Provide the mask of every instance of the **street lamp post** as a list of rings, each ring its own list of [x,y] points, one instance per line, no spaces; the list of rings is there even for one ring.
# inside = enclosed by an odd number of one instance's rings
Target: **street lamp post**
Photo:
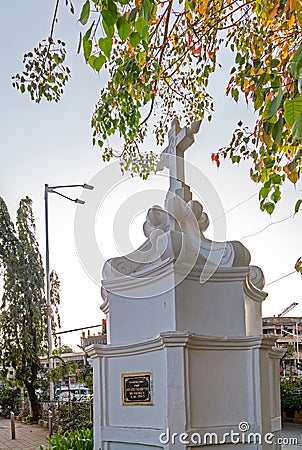
[[[47,311],[47,322],[48,344],[48,353],[49,369],[53,369],[53,357],[52,359],[53,347],[52,325],[51,316],[51,298],[50,275],[49,252],[49,227],[48,204],[48,193],[54,193],[69,200],[79,204],[83,204],[86,202],[78,198],[74,199],[69,197],[55,190],[58,189],[80,187],[91,190],[95,187],[87,184],[66,185],[50,186],[45,184],[44,192],[45,208],[45,228],[46,250],[46,289]],[[50,401],[53,401],[54,397],[53,383],[51,379],[49,384],[50,392]]]

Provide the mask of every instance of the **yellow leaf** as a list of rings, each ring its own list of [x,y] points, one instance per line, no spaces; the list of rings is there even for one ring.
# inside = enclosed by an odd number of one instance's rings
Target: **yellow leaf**
[[[248,80],[250,79],[245,78],[244,81],[244,89],[248,86],[250,81]]]
[[[203,14],[206,12],[208,6],[209,0],[204,0],[203,2],[202,0],[198,6],[198,8],[200,13]]]
[[[293,172],[289,174],[288,175],[288,179],[294,184],[296,184],[297,180],[298,182],[299,177],[299,173],[296,171],[294,172]]]
[[[302,275],[302,265],[301,256],[297,261],[295,265],[295,267],[296,271],[301,273]]]
[[[293,14],[290,19],[288,21],[288,29],[291,29],[295,22],[295,17]]]
[[[272,147],[273,143],[272,137],[263,130],[263,140],[265,144],[268,148]]]

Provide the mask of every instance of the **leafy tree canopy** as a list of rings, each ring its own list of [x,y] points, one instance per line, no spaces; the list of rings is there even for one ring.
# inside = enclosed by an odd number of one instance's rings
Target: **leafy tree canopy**
[[[74,351],[71,346],[65,345],[61,345],[63,346],[60,346],[58,350],[58,354],[61,355],[59,354],[73,353]]]
[[[2,301],[0,305],[0,362],[4,371],[14,368],[16,382],[21,386],[25,386],[31,403],[34,419],[38,419],[39,411],[36,389],[38,385],[38,376],[42,369],[39,357],[47,353],[47,318],[48,310],[44,292],[44,272],[41,257],[35,235],[35,223],[32,208],[32,201],[27,197],[20,201],[15,227],[11,219],[4,200],[0,196],[0,268],[4,283]],[[54,272],[52,276],[52,307],[50,312],[54,328],[56,321],[57,304],[59,301],[59,282],[57,276]]]
[[[244,159],[251,159],[251,178],[261,186],[259,196],[261,209],[271,214],[281,197],[281,189],[286,179],[295,184],[299,181],[301,166],[302,117],[302,0],[85,0],[78,18],[84,29],[80,34],[79,50],[83,52],[85,61],[95,71],[108,71],[109,83],[101,88],[100,96],[92,118],[93,141],[102,148],[104,161],[108,161],[115,156],[120,157],[122,169],[138,173],[145,179],[155,167],[156,154],[142,152],[142,145],[146,135],[149,119],[156,113],[155,133],[158,144],[162,144],[170,121],[175,116],[184,119],[187,123],[212,117],[213,102],[207,88],[210,76],[221,65],[219,49],[227,46],[234,55],[234,62],[225,91],[236,103],[241,95],[256,111],[255,127],[250,130],[240,121],[229,144],[211,156],[219,167],[221,158],[230,158],[234,164]],[[64,66],[65,43],[54,39],[54,26],[57,16],[59,0],[57,0],[50,36],[24,57],[25,70],[14,77],[13,85],[22,92],[28,91],[32,99],[39,102],[43,99],[58,101],[71,71]],[[108,145],[108,138],[118,132],[125,143],[120,154]],[[302,203],[301,198],[294,207],[297,213]],[[66,0],[66,5],[75,13],[70,0]]]
[[[61,361],[60,362],[60,363],[56,365],[56,367],[50,371],[50,376],[55,383],[57,383],[66,378],[71,374],[74,374],[76,370],[77,366],[77,365],[76,361],[72,360],[65,360],[59,355],[54,354],[53,358]]]

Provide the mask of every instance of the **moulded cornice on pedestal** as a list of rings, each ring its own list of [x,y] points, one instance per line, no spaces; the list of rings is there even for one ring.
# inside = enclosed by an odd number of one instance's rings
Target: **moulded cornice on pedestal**
[[[157,351],[167,347],[185,347],[196,350],[242,350],[257,348],[262,348],[272,351],[272,354],[279,358],[284,354],[284,350],[273,347],[276,341],[275,337],[258,336],[236,337],[222,337],[204,336],[187,332],[164,332],[155,338],[140,342],[121,345],[107,345],[95,344],[86,348],[87,355],[92,359],[99,356],[106,357],[115,357],[139,354]]]
[[[175,273],[179,274],[188,273],[186,279],[200,282],[201,274],[203,278],[206,278],[206,283],[227,283],[237,281],[244,281],[249,273],[249,266],[239,267],[235,267],[217,268],[208,279],[207,276],[207,272],[203,270],[203,266],[195,266],[190,270],[187,264],[178,262],[177,265],[174,261],[166,260],[158,263],[157,265],[139,272],[135,275],[122,276],[112,279],[106,279],[102,280],[102,285],[106,291],[123,292],[127,292],[126,289],[134,289],[139,286],[149,287],[153,285],[155,279],[158,280],[166,278],[166,277]],[[253,286],[250,280],[246,288],[248,290],[256,293],[263,292],[256,288],[253,290]],[[101,293],[106,299],[104,291]],[[152,294],[152,290],[150,290],[150,295]],[[263,293],[265,298],[267,294]]]

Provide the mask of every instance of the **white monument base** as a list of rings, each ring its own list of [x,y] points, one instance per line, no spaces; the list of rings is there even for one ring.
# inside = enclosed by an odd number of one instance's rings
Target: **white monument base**
[[[272,347],[275,340],[264,336],[246,337],[209,337],[183,332],[165,332],[156,338],[143,342],[126,345],[96,345],[88,349],[88,353],[93,362],[94,376],[94,408],[95,450],[141,450],[170,449],[178,450],[211,448],[212,450],[224,445],[223,449],[272,449],[272,442],[277,442],[281,428],[281,422],[279,400],[279,359],[284,351]],[[123,405],[123,374],[139,375],[143,373],[150,373],[151,385],[151,405]],[[274,449],[282,446],[273,445]]]

